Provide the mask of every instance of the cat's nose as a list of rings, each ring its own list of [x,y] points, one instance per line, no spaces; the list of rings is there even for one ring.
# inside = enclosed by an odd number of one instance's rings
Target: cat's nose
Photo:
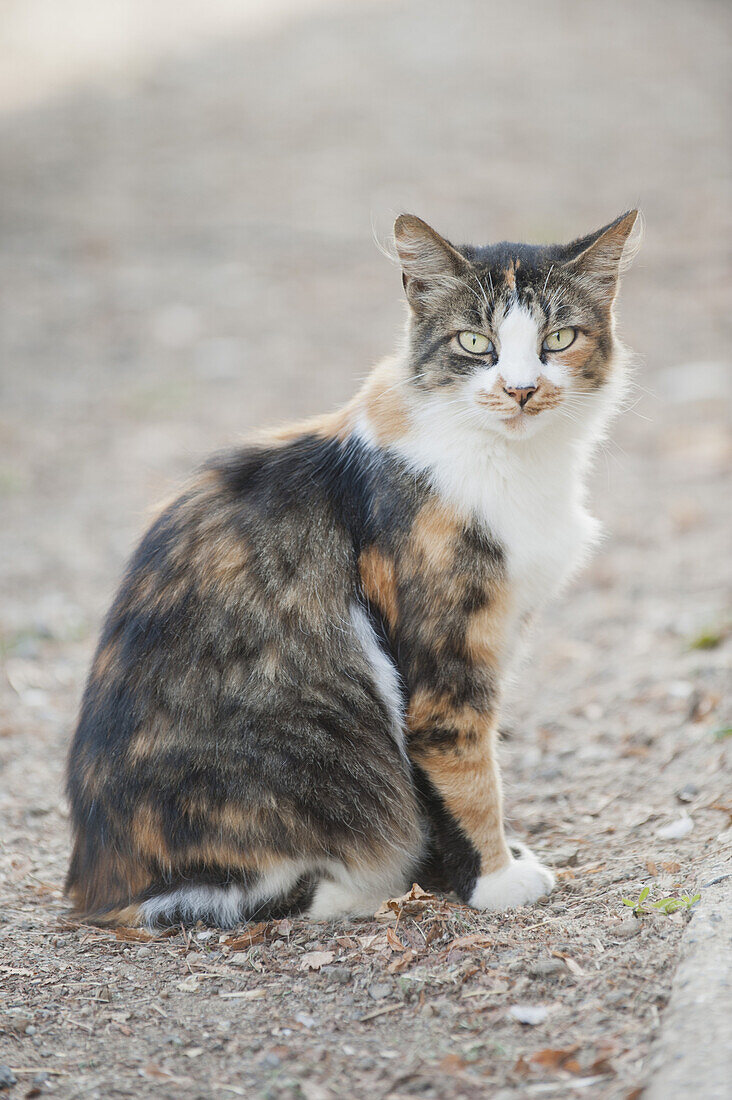
[[[504,392],[513,397],[517,402],[523,408],[537,389],[536,385],[527,387],[504,387]]]

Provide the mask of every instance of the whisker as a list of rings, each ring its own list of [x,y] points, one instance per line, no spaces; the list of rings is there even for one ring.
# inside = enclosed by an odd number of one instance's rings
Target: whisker
[[[543,284],[542,295],[546,294],[546,289],[551,275],[554,269],[555,264],[552,263],[547,274],[544,285]]]

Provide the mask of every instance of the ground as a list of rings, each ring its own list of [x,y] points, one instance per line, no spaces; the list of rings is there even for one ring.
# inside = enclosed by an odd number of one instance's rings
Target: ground
[[[586,1096],[630,1098],[647,1084],[689,912],[634,914],[621,899],[693,896],[723,871],[730,850],[729,523],[723,507],[730,465],[729,152],[724,100],[731,11],[713,1],[633,4],[431,2],[221,4],[130,4],[128,25],[108,27],[89,0],[72,0],[34,54],[53,4],[17,0],[8,7],[0,126],[2,346],[0,788],[0,1066],[11,1096],[338,1098]],[[402,312],[399,274],[374,246],[399,210],[412,209],[456,240],[570,238],[639,203],[647,218],[646,244],[620,295],[621,333],[639,355],[629,406],[600,454],[590,492],[608,535],[591,565],[544,619],[504,724],[507,815],[512,829],[558,870],[559,886],[548,901],[501,916],[477,914],[446,899],[416,898],[370,921],[327,926],[285,921],[228,935],[201,929],[150,941],[76,925],[61,894],[68,849],[63,762],[95,636],[126,557],[154,505],[205,455],[257,425],[336,406],[395,339]],[[684,817],[679,839],[662,832]]]

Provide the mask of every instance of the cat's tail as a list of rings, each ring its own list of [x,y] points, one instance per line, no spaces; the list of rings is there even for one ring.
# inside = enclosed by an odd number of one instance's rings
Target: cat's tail
[[[182,881],[175,885],[168,881],[160,881],[149,886],[140,897],[134,898],[128,903],[102,908],[91,907],[76,898],[73,889],[70,894],[76,916],[86,922],[104,927],[135,927],[158,929],[183,924],[190,927],[200,921],[207,925],[224,929],[233,927],[253,919],[273,919],[301,913],[310,905],[315,889],[315,881],[303,876],[287,890],[278,889],[276,883],[249,885],[235,881]]]
[[[77,918],[100,926],[158,928],[200,922],[225,929],[252,919],[270,919],[301,912],[311,903],[317,881],[302,862],[287,859],[271,860],[255,869],[243,867],[186,866],[174,872],[122,854],[116,848],[101,846],[95,840],[88,844],[82,830],[77,835],[65,887]]]

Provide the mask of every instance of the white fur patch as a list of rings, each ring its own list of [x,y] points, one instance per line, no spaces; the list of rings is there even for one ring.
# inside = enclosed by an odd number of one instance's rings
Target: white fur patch
[[[522,858],[512,860],[507,867],[497,872],[479,877],[469,903],[473,907],[478,909],[503,910],[532,903],[551,892],[555,884],[554,876],[550,870],[540,863],[528,849],[524,849]]]
[[[216,924],[222,927],[232,926],[242,919],[248,892],[242,885],[233,883],[224,886],[202,885],[185,885],[147,900],[140,906],[142,923],[152,926],[164,920],[180,917],[187,923],[192,923],[203,916],[209,919],[213,918]]]
[[[148,900],[141,904],[140,910],[142,923],[150,926],[175,917],[189,924],[203,917],[221,927],[230,927],[249,917],[255,917],[257,907],[286,896],[306,869],[306,864],[292,861],[262,876],[252,887],[248,888],[239,883],[232,883],[220,886],[204,884],[182,885]]]
[[[411,467],[428,472],[437,492],[469,520],[479,521],[503,548],[517,616],[537,611],[570,577],[597,536],[599,526],[583,507],[582,456],[577,450],[569,422],[556,422],[532,438],[510,440],[479,427],[472,430],[452,404],[437,397],[422,402],[413,411],[413,431],[394,448]]]
[[[507,387],[521,388],[535,386],[543,367],[538,354],[539,333],[536,320],[530,312],[522,307],[513,306],[509,311],[499,325],[497,335],[499,351],[497,370]]]
[[[362,607],[354,603],[351,607],[351,621],[358,640],[364,651],[372,672],[375,687],[390,716],[390,730],[402,753],[406,758],[406,748],[402,699],[399,677],[396,667],[385,653],[380,645],[366,613]]]
[[[409,877],[408,872],[419,853],[410,854],[404,854],[391,865],[386,864],[376,869],[349,870],[344,865],[333,865],[329,868],[332,878],[321,880],[316,889],[308,914],[310,918],[317,920],[331,920],[341,917],[371,917],[387,898],[403,895],[408,886]]]

